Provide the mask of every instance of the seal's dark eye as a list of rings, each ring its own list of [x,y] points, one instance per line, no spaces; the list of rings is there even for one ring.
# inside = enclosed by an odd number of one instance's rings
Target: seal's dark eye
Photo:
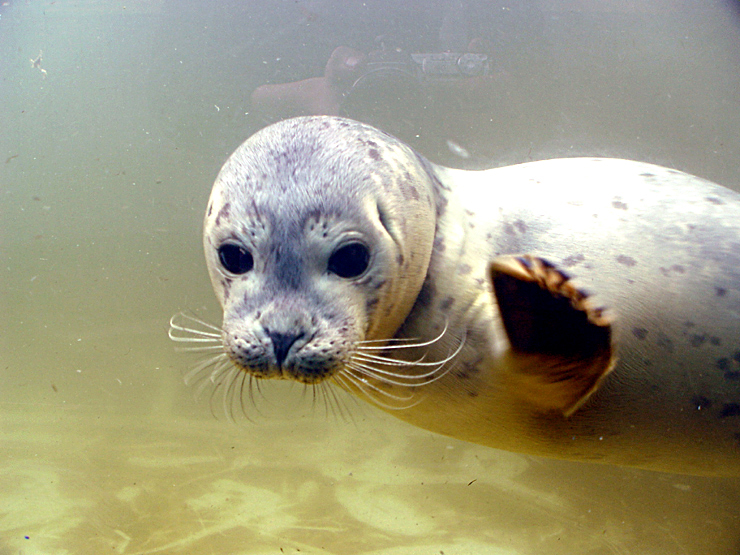
[[[226,244],[220,246],[218,250],[219,259],[224,268],[228,271],[234,274],[244,274],[252,269],[254,264],[252,254],[242,247],[234,244]]]
[[[343,245],[330,256],[328,263],[328,271],[342,278],[354,278],[359,276],[365,272],[369,264],[370,253],[367,247],[361,243],[356,242]]]

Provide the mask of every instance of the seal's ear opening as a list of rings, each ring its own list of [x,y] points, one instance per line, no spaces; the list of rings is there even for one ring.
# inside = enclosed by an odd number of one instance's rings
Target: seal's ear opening
[[[489,273],[501,317],[511,345],[511,350],[505,365],[510,371],[507,377],[512,394],[533,405],[540,411],[558,411],[567,417],[574,413],[598,388],[606,375],[613,369],[616,359],[612,343],[611,322],[604,314],[604,309],[592,306],[588,295],[574,286],[569,276],[545,260],[528,255],[498,257],[490,264]]]

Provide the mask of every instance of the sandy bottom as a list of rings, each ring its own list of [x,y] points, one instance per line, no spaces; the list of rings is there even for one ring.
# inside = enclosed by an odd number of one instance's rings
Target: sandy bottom
[[[80,408],[4,405],[0,414],[0,555],[73,554],[286,554],[301,553],[394,555],[541,554],[684,554],[737,553],[740,524],[740,481],[685,477],[616,468],[535,459],[454,441],[413,428],[371,409],[359,410],[351,423],[317,417],[234,424],[205,415],[202,419],[155,418],[139,419]]]

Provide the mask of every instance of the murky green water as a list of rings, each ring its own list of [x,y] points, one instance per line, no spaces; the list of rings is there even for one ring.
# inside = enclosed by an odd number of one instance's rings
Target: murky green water
[[[695,1],[371,2],[306,1],[274,2],[8,1],[0,9],[0,555],[122,553],[258,554],[263,553],[400,554],[726,554],[740,551],[740,483],[541,460],[461,443],[416,429],[343,397],[347,419],[324,414],[323,406],[288,411],[301,389],[270,388],[262,417],[235,425],[212,416],[207,397],[197,404],[181,377],[198,359],[175,352],[166,334],[169,316],[189,309],[215,323],[220,318],[201,257],[200,222],[211,184],[227,154],[268,119],[249,104],[256,86],[320,76],[334,47],[344,44],[365,52],[385,46],[415,52],[440,52],[479,37],[488,39],[491,73],[487,79],[427,86],[414,120],[389,98],[366,109],[382,124],[404,123],[397,130],[432,160],[459,166],[482,167],[561,155],[590,154],[621,156],[672,166],[740,189],[740,11],[730,2]]]

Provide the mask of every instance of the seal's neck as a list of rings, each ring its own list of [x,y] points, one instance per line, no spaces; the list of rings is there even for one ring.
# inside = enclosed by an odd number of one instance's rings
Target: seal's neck
[[[478,293],[486,294],[486,287],[481,287],[486,262],[472,263],[470,242],[474,240],[474,231],[465,217],[465,210],[446,175],[447,169],[424,160],[436,203],[434,241],[425,280],[409,318],[398,331],[397,337],[434,337],[446,329],[456,329],[460,319],[464,319],[470,306],[478,301]]]

